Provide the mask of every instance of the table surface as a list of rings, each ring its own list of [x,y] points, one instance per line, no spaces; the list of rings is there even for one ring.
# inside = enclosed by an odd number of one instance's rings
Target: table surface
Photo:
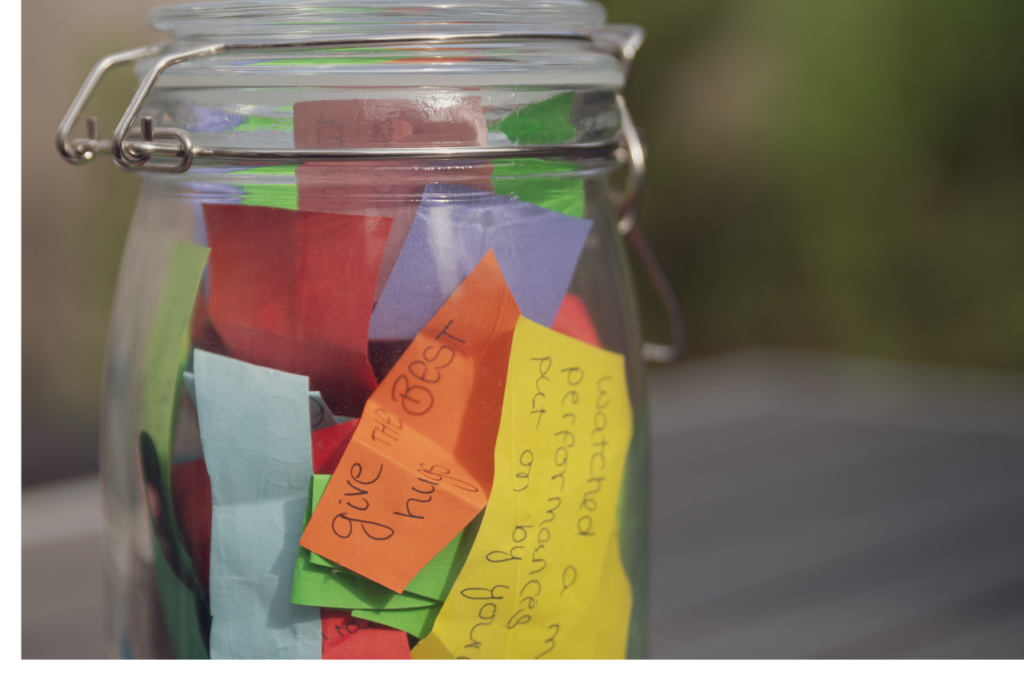
[[[653,466],[651,656],[659,658],[1022,658],[1024,649],[1024,377],[962,369],[918,367],[861,358],[778,351],[752,351],[699,360],[652,372],[650,385]],[[24,658],[98,658],[108,654],[102,604],[99,486],[94,476],[26,490],[23,496],[22,652]],[[76,623],[55,637],[53,623]]]

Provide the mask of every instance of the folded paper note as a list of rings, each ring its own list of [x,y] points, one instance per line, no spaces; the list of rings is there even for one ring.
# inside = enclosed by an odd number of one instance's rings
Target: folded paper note
[[[432,629],[446,651],[456,658],[622,658],[625,654],[632,598],[630,587],[620,559],[616,514],[621,482],[633,424],[623,356],[594,347],[520,318],[512,347],[501,424],[496,446],[494,485],[476,543]]]
[[[415,660],[450,660],[454,658],[447,649],[435,633],[431,632],[414,647],[411,652],[411,658]]]
[[[352,616],[365,619],[401,630],[419,638],[425,637],[431,630],[442,605],[438,604],[432,606],[412,609],[378,611],[353,609]]]
[[[313,563],[310,551],[300,546],[297,553],[291,591],[291,601],[297,604],[344,609],[354,608],[384,610],[389,609],[403,609],[429,606],[435,604],[434,600],[412,594],[399,594],[383,586],[349,572]],[[315,487],[325,487],[329,476],[316,474],[309,483],[307,507],[303,523],[307,525],[312,513]]]
[[[302,538],[301,546],[397,592],[402,592],[419,571],[453,539],[485,507],[493,476],[493,446],[497,431],[512,333],[519,312],[492,251],[488,252],[422,330],[366,404],[359,426]]]
[[[478,532],[482,515],[475,519],[421,569],[407,586],[404,594],[420,596],[439,601],[446,599],[453,584],[464,564]],[[330,476],[314,475],[313,482],[312,504],[314,509],[319,502],[330,480]],[[313,552],[310,563],[344,572],[351,573],[347,570]],[[317,449],[314,443],[314,454]]]
[[[408,340],[415,336],[487,251],[493,250],[509,288],[524,316],[546,326],[550,326],[568,288],[592,221],[575,218],[508,197],[469,192],[463,187],[433,184],[427,188],[408,237],[371,317],[369,335],[372,340]],[[458,201],[450,199],[451,192],[459,195]]]
[[[210,658],[320,658],[320,609],[290,603],[293,559],[296,555],[312,468],[307,378],[196,350],[194,354],[195,389],[203,449],[210,480],[213,505],[210,562],[210,606],[214,615],[210,639]]]
[[[321,658],[325,660],[368,660],[411,659],[409,641],[406,633],[362,618],[357,618],[347,611],[335,609],[321,608],[322,649]]]
[[[210,247],[208,315],[213,327],[233,357],[249,362],[308,376],[313,390],[319,391],[334,415],[356,416],[377,384],[367,358],[367,332],[378,268],[389,230],[390,219],[280,209],[258,206],[208,204],[203,207]]]
[[[446,599],[465,562],[474,543],[482,517],[482,513],[472,521],[443,549],[421,569],[406,587],[406,592],[442,601]]]

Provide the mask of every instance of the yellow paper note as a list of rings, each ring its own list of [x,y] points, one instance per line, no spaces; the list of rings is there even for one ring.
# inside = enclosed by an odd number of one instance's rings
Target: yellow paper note
[[[450,660],[453,658],[435,633],[431,632],[412,649],[411,656],[413,660]]]
[[[496,449],[494,485],[475,545],[435,623],[433,633],[455,658],[621,658],[625,656],[632,595],[620,558],[616,512],[625,459],[632,436],[633,421],[623,356],[585,344],[520,317],[515,328]]]

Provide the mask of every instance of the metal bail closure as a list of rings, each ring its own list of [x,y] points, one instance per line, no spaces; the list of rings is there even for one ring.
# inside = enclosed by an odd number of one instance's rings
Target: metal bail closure
[[[83,164],[99,154],[110,154],[116,163],[131,170],[170,173],[187,172],[195,159],[260,162],[294,163],[356,159],[489,159],[566,156],[581,158],[614,155],[629,171],[619,211],[618,230],[636,254],[658,292],[668,318],[672,342],[668,345],[645,342],[641,350],[645,360],[666,363],[679,359],[685,351],[685,329],[680,304],[665,273],[641,231],[636,226],[646,172],[644,145],[627,109],[622,93],[616,95],[622,128],[614,139],[558,144],[479,147],[388,148],[344,149],[206,148],[196,145],[187,131],[176,128],[155,128],[150,117],[139,117],[149,96],[165,69],[195,58],[242,50],[280,50],[317,48],[482,42],[498,40],[587,40],[595,50],[616,55],[627,78],[644,36],[643,28],[627,25],[607,25],[588,33],[564,32],[497,32],[466,34],[444,33],[422,35],[394,34],[280,42],[231,43],[213,44],[159,56],[145,76],[109,140],[100,140],[98,121],[94,116],[86,121],[87,138],[68,141],[70,132],[107,69],[163,53],[167,43],[159,43],[108,55],[94,65],[57,130],[56,146],[62,157],[72,164]],[[155,163],[154,157],[176,160]]]
[[[637,229],[640,204],[646,177],[646,157],[643,143],[627,109],[624,96],[620,93],[616,97],[621,119],[621,133],[625,147],[618,150],[617,156],[623,156],[628,170],[627,181],[619,208],[618,232],[623,235],[644,267],[662,302],[669,324],[671,345],[643,342],[642,353],[644,359],[651,362],[670,363],[679,359],[684,355],[686,347],[685,327],[681,304],[665,272],[641,230]]]
[[[56,143],[58,151],[65,160],[76,165],[92,160],[99,153],[111,153],[110,142],[99,139],[97,118],[91,116],[87,121],[87,138],[68,142],[68,137],[73,126],[78,119],[96,87],[107,71],[114,66],[133,62],[159,53],[165,49],[166,43],[161,42],[112,54],[100,59],[89,73],[58,128]]]

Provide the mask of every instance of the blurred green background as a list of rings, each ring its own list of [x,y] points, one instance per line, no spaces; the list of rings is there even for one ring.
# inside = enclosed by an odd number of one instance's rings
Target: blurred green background
[[[692,357],[766,344],[848,352],[921,362],[1024,370],[1024,3],[1004,0],[836,0],[606,0],[610,21],[641,24],[649,31],[627,93],[632,111],[650,146],[650,179],[641,222],[669,272],[686,310]],[[95,471],[103,349],[117,267],[139,180],[103,161],[77,170],[60,161],[51,142],[57,125],[91,65],[104,54],[159,39],[144,23],[149,0],[35,0],[23,3],[23,484]],[[90,107],[108,136],[136,84],[126,70],[105,81]],[[651,337],[664,334],[651,288],[641,281],[642,306]]]
[[[645,25],[649,37],[638,57],[628,97],[638,125],[645,129],[650,150],[650,183],[642,215],[643,227],[668,267],[686,310],[694,355],[750,345],[783,345],[878,355],[905,360],[1022,369],[1024,359],[1024,3],[996,1],[902,0],[787,1],[701,0],[666,2],[607,0],[610,20]]]

